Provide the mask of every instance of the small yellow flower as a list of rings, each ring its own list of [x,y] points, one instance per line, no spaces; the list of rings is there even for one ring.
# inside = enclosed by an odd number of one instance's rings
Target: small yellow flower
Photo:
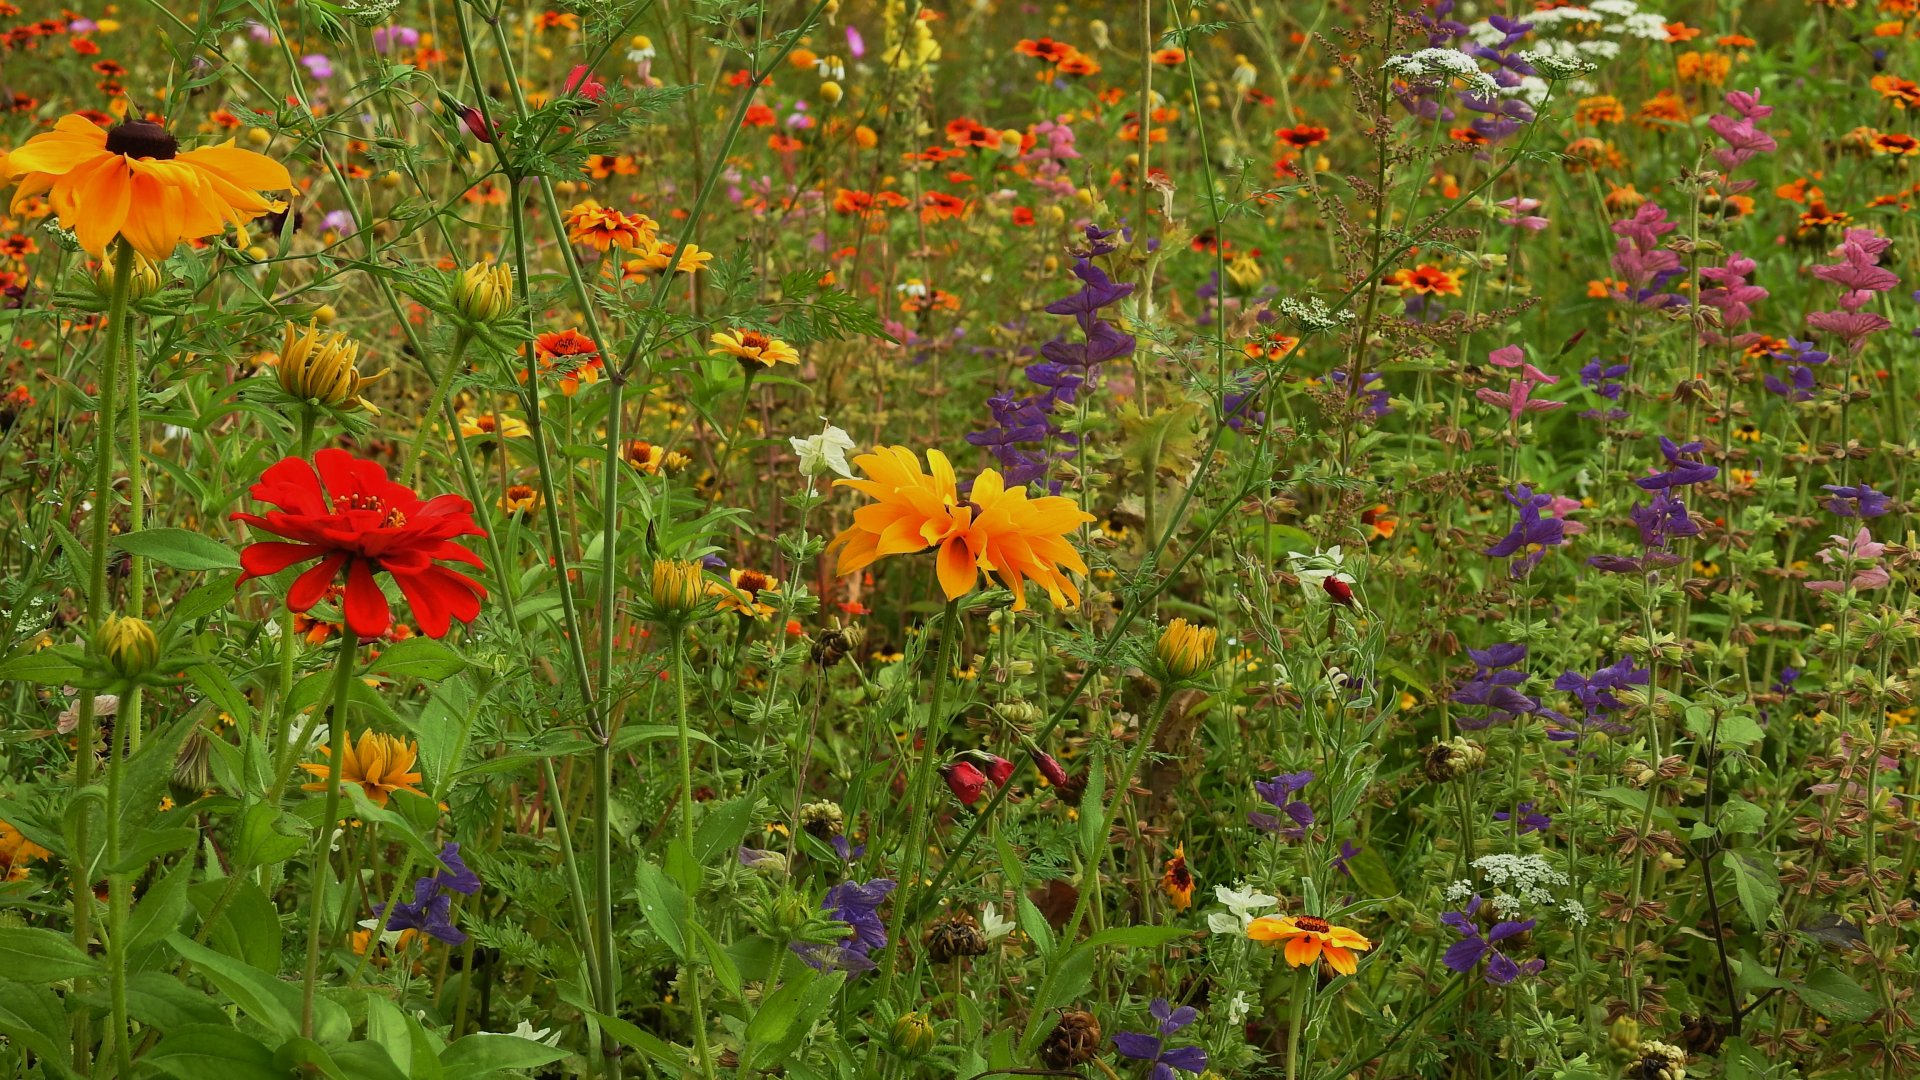
[[[729,583],[722,583],[716,580],[708,583],[708,592],[717,599],[720,610],[734,612],[743,616],[765,619],[771,617],[775,609],[760,600],[761,593],[778,590],[778,582],[765,573],[753,569],[734,568],[729,570]]]
[[[384,808],[393,793],[403,791],[425,797],[417,787],[423,776],[414,770],[417,760],[416,743],[393,736],[368,730],[362,734],[357,744],[347,740],[341,766],[341,781],[360,785],[370,800]],[[330,769],[329,761],[302,763],[301,769],[318,778],[320,782],[304,784],[301,789],[309,791],[325,791]],[[321,753],[331,759],[332,747],[321,746]]]
[[[95,639],[100,654],[118,674],[129,677],[139,676],[151,671],[158,662],[160,650],[156,636],[150,625],[143,620],[131,617],[110,616],[102,625]]]
[[[460,421],[460,433],[468,438],[491,437],[510,438],[524,438],[530,436],[530,429],[525,422],[513,417],[488,413],[472,416],[461,416]]]
[[[713,335],[709,355],[732,355],[745,366],[756,364],[765,368],[771,368],[780,363],[798,365],[798,352],[788,343],[755,330],[736,329],[731,332],[720,332]]]

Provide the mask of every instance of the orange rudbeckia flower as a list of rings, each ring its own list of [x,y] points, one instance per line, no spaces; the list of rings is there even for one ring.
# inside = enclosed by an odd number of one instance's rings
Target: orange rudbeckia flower
[[[103,256],[109,243],[119,236],[150,260],[165,260],[182,241],[214,235],[286,206],[259,193],[293,188],[288,169],[269,158],[234,146],[233,140],[181,153],[174,137],[161,125],[145,120],[126,121],[107,131],[80,115],[67,115],[52,130],[36,136],[7,156],[3,179],[19,178],[12,205],[16,211],[44,192],[63,225],[73,230],[81,246],[96,257]]]
[[[959,496],[956,475],[948,459],[938,450],[927,451],[928,472],[911,449],[896,445],[856,457],[852,462],[867,478],[836,480],[835,485],[852,487],[876,500],[855,512],[853,525],[840,533],[829,546],[829,554],[838,553],[837,573],[842,576],[859,571],[883,557],[937,548],[936,576],[948,600],[956,600],[974,588],[982,571],[995,575],[1013,594],[1015,610],[1026,609],[1026,579],[1040,583],[1056,608],[1079,604],[1080,593],[1065,571],[1086,574],[1087,566],[1065,536],[1094,518],[1064,496],[1029,498],[1025,488],[1007,489],[1000,474],[991,468],[980,472],[965,500]]]
[[[1353,929],[1334,925],[1315,916],[1265,916],[1252,921],[1247,930],[1249,939],[1260,942],[1284,943],[1286,961],[1291,966],[1298,967],[1315,962],[1323,955],[1336,972],[1350,976],[1358,970],[1355,953],[1369,950],[1373,943]]]
[[[346,738],[341,770],[342,783],[359,784],[372,802],[379,806],[386,806],[392,794],[402,791],[425,797],[417,786],[422,780],[422,774],[416,771],[417,747],[415,743],[398,737],[368,730],[362,734],[357,744]],[[302,790],[324,792],[329,771],[328,762],[309,762],[300,764],[303,770],[319,778],[319,782],[303,784]],[[318,750],[329,759],[332,754],[332,747],[322,745]]]

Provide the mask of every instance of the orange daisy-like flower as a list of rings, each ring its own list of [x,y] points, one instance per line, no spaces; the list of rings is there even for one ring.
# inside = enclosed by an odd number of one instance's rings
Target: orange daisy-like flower
[[[832,540],[827,553],[838,555],[837,574],[852,574],[887,556],[937,549],[936,575],[948,600],[955,600],[974,589],[982,570],[997,577],[1013,594],[1015,610],[1026,609],[1025,585],[1028,578],[1042,585],[1056,608],[1079,604],[1080,593],[1065,571],[1087,574],[1085,562],[1064,537],[1095,518],[1063,496],[1030,499],[1024,488],[1007,489],[999,472],[988,468],[977,477],[966,499],[960,498],[956,476],[948,459],[938,450],[927,451],[928,472],[911,449],[898,445],[855,457],[852,462],[867,478],[836,480],[835,485],[852,487],[875,500],[854,513],[854,523]]]
[[[1887,101],[1902,109],[1920,106],[1920,84],[1894,75],[1878,75],[1870,78],[1870,86]]]
[[[652,244],[658,224],[644,214],[629,214],[601,206],[597,201],[589,199],[574,206],[565,215],[569,238],[573,242],[590,246],[601,252],[617,247],[626,250],[644,249]]]
[[[560,390],[566,396],[574,396],[582,383],[590,385],[599,382],[604,364],[594,341],[570,327],[565,331],[544,333],[537,336],[534,343],[536,355],[543,370],[558,370]],[[518,375],[524,383],[526,374],[522,370]]]
[[[1191,905],[1195,884],[1184,854],[1184,845],[1177,847],[1174,856],[1167,863],[1161,879],[1161,887],[1176,910],[1186,911]]]
[[[1284,943],[1284,956],[1289,966],[1298,967],[1315,962],[1323,955],[1336,972],[1352,976],[1357,970],[1356,952],[1369,950],[1373,943],[1352,929],[1331,924],[1325,920],[1314,916],[1265,916],[1252,921],[1247,930],[1248,937],[1256,942]]]
[[[359,784],[375,805],[385,806],[393,793],[405,791],[415,795],[425,796],[415,785],[421,783],[422,775],[414,770],[417,760],[417,746],[413,742],[369,730],[362,734],[357,744],[346,738],[341,767],[342,782]],[[320,782],[303,784],[303,791],[326,791],[329,768],[328,762],[308,762],[301,765],[302,770],[320,778]],[[322,746],[321,753],[331,758],[332,747]]]
[[[0,166],[0,179],[19,179],[12,205],[16,211],[43,192],[84,249],[98,257],[117,236],[153,261],[166,259],[181,242],[218,234],[286,206],[259,194],[294,187],[287,168],[262,155],[235,147],[233,141],[181,153],[174,137],[161,125],[144,120],[127,121],[108,131],[76,114],[60,118],[53,131],[42,133],[9,154]]]
[[[1411,269],[1398,271],[1389,277],[1388,283],[1415,294],[1425,296],[1462,295],[1459,275],[1432,264],[1422,264]]]
[[[1277,129],[1274,133],[1277,140],[1291,148],[1303,150],[1325,143],[1331,134],[1327,128],[1304,123],[1288,128]]]

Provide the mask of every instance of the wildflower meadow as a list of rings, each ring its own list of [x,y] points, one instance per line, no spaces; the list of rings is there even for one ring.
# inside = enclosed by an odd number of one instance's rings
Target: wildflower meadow
[[[1050,1076],[1105,1080],[1767,1080],[1920,1077],[1920,539],[1920,3],[1915,0],[557,0],[128,0],[76,8],[0,0],[0,1078],[159,1080],[915,1080]]]

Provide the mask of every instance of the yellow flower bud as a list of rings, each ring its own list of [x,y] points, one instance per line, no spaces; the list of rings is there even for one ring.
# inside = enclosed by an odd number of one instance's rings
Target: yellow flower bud
[[[110,616],[101,626],[95,637],[95,644],[98,652],[115,672],[123,676],[136,677],[152,671],[159,661],[159,644],[152,628],[143,620],[131,617]]]
[[[900,1014],[892,1026],[890,1034],[894,1048],[903,1056],[910,1058],[918,1058],[933,1050],[937,1040],[937,1032],[930,1018],[919,1011]]]
[[[377,414],[378,410],[360,396],[361,387],[385,374],[384,370],[371,376],[362,376],[356,368],[360,345],[341,333],[323,333],[311,321],[304,332],[291,323],[286,325],[276,373],[279,384],[290,396],[299,400],[345,410],[363,409]]]
[[[311,318],[321,326],[330,326],[337,320],[337,310],[330,304],[322,304],[311,313]]]
[[[843,98],[844,90],[838,82],[829,80],[823,83],[820,88],[820,96],[828,105],[838,105]]]
[[[698,607],[705,593],[702,566],[697,562],[658,560],[653,564],[651,596],[653,602],[663,615],[683,616],[691,613]]]
[[[481,324],[496,321],[511,311],[513,300],[513,284],[510,266],[477,262],[465,269],[453,290],[454,305],[459,316],[472,323]]]
[[[164,283],[158,266],[143,255],[135,251],[132,262],[129,287],[129,297],[133,300],[144,299],[159,291]],[[114,259],[104,259],[96,276],[97,287],[104,293],[111,290],[114,277]]]
[[[246,136],[248,143],[256,147],[265,147],[271,140],[271,134],[265,129],[256,127],[248,129]]]
[[[1176,618],[1165,627],[1156,645],[1156,655],[1170,677],[1176,680],[1187,680],[1204,673],[1214,662],[1217,640],[1217,629],[1194,626],[1183,618]]]

